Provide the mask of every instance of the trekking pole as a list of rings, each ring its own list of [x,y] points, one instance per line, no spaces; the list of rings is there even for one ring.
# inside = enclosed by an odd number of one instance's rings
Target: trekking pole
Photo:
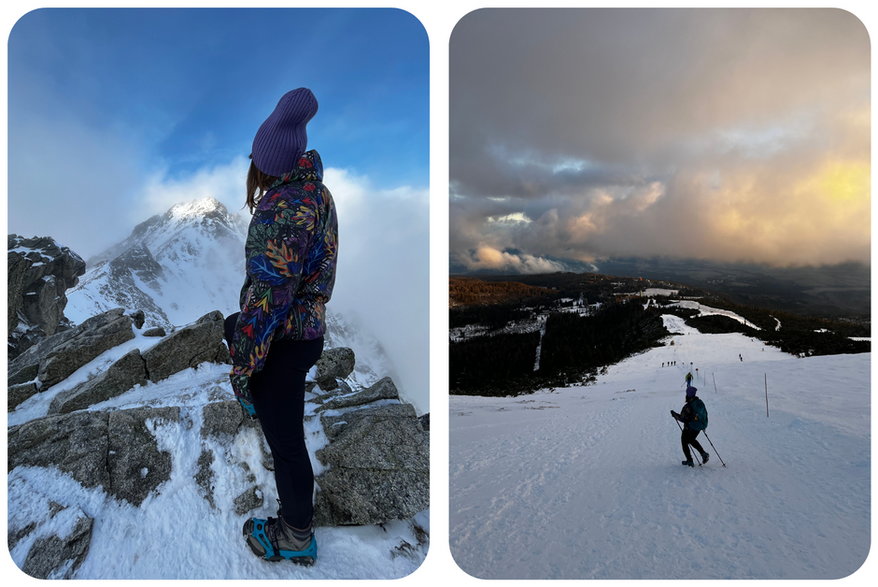
[[[701,460],[700,455],[699,456],[696,450],[695,452],[695,457],[699,464],[699,466],[702,466],[703,464]],[[683,430],[683,429],[679,421],[675,418],[674,419],[674,420],[677,424],[679,429],[680,429],[682,436]],[[723,466],[725,466],[724,463]]]
[[[716,450],[715,447],[706,432],[706,430],[704,430],[704,435],[708,440],[715,453],[720,460],[722,464],[723,467],[726,467],[726,465]]]

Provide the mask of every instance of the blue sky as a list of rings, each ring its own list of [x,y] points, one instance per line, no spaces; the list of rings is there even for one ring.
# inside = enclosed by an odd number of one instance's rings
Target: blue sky
[[[220,168],[229,179],[244,165],[255,131],[283,93],[300,85],[312,88],[321,106],[309,126],[309,147],[319,149],[326,165],[387,189],[405,186],[426,190],[428,182],[428,36],[417,19],[403,11],[387,9],[43,9],[23,15],[9,36],[9,232],[49,234],[91,254],[125,236],[139,216],[169,202],[143,194],[159,192],[164,185],[177,187]],[[104,230],[77,210],[105,211],[118,221]],[[34,207],[36,193],[67,221],[60,225],[46,214],[46,206]]]
[[[338,211],[341,252],[331,309],[363,326],[379,339],[392,360],[401,389],[426,395],[427,375],[429,88],[429,50],[427,34],[418,20],[406,12],[392,9],[47,9],[25,14],[9,35],[9,143],[8,231],[28,236],[51,236],[86,259],[125,239],[136,224],[181,202],[212,195],[235,213],[244,208],[244,184],[253,135],[284,93],[301,85],[312,89],[319,101],[319,111],[308,125],[309,147],[320,151]]]

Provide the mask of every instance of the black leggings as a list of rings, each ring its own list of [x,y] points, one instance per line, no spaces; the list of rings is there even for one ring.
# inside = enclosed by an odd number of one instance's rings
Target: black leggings
[[[265,437],[270,448],[274,463],[277,492],[282,505],[282,516],[286,522],[296,528],[304,529],[310,525],[313,517],[313,498],[314,476],[305,441],[304,424],[304,391],[306,374],[319,358],[322,352],[324,342],[322,337],[314,340],[281,340],[272,342],[263,369],[250,377],[250,389],[255,410]],[[238,313],[225,319],[225,335],[230,347]]]
[[[689,445],[695,448],[702,456],[705,452],[698,441],[696,439],[700,431],[691,429],[684,428],[681,438],[681,441],[684,454],[687,460],[692,460],[691,451],[690,453]]]

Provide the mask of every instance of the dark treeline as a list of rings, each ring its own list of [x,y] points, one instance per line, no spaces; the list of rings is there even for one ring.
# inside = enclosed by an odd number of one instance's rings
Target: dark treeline
[[[539,342],[539,332],[518,334],[499,334],[491,336],[479,336],[451,344],[449,353],[450,379],[451,394],[492,395],[516,395],[534,390],[535,383],[534,366],[537,346]]]
[[[531,392],[539,388],[567,385],[586,382],[601,368],[655,345],[660,338],[668,335],[658,312],[652,309],[646,310],[636,302],[607,305],[593,316],[582,316],[572,313],[556,313],[549,316],[541,346],[539,371],[534,372],[537,347],[540,341],[539,332],[523,334],[503,334],[477,337],[451,344],[449,357],[451,392],[455,394],[500,395],[515,395]]]
[[[520,305],[526,305],[547,296],[554,295],[554,292],[542,287],[526,284],[519,281],[486,281],[479,279],[467,277],[451,277],[449,281],[449,297],[452,307],[512,303]]]
[[[694,316],[686,319],[686,324],[697,329],[701,332],[707,334],[740,333],[748,335],[754,335],[754,330],[739,321],[729,317],[720,315],[709,315],[698,317]]]
[[[853,341],[849,337],[870,337],[869,325],[841,320],[815,317],[739,305],[720,298],[713,298],[703,302],[707,305],[732,311],[758,326],[761,330],[755,330],[734,319],[721,315],[693,316],[698,312],[676,308],[665,308],[662,312],[680,315],[686,319],[686,323],[704,333],[714,334],[735,332],[756,338],[787,353],[806,356],[870,352],[870,341]]]
[[[449,328],[456,328],[472,324],[486,326],[492,330],[501,328],[510,322],[531,317],[532,311],[527,307],[521,307],[517,304],[509,303],[492,305],[478,305],[452,308],[449,313]]]
[[[545,334],[543,338],[540,359],[540,374],[552,379],[561,378],[566,379],[565,383],[572,383],[582,379],[600,368],[617,362],[632,354],[638,353],[656,345],[661,338],[668,335],[659,313],[653,309],[644,309],[642,303],[631,301],[606,306],[594,315],[584,316],[567,313],[558,313],[550,315],[547,321]]]

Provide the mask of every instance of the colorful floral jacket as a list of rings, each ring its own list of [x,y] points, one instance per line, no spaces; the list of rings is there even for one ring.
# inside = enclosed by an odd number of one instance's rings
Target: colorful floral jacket
[[[230,350],[233,366],[230,377],[236,397],[250,416],[255,414],[249,389],[249,377],[263,368],[272,341],[280,339],[310,340],[322,336],[325,331],[325,304],[330,299],[334,285],[337,254],[337,216],[332,195],[322,183],[323,171],[322,162],[317,152],[313,150],[304,153],[295,169],[281,177],[263,196],[258,203],[250,223],[245,247],[246,263],[246,279],[240,297],[241,310],[234,333]]]

